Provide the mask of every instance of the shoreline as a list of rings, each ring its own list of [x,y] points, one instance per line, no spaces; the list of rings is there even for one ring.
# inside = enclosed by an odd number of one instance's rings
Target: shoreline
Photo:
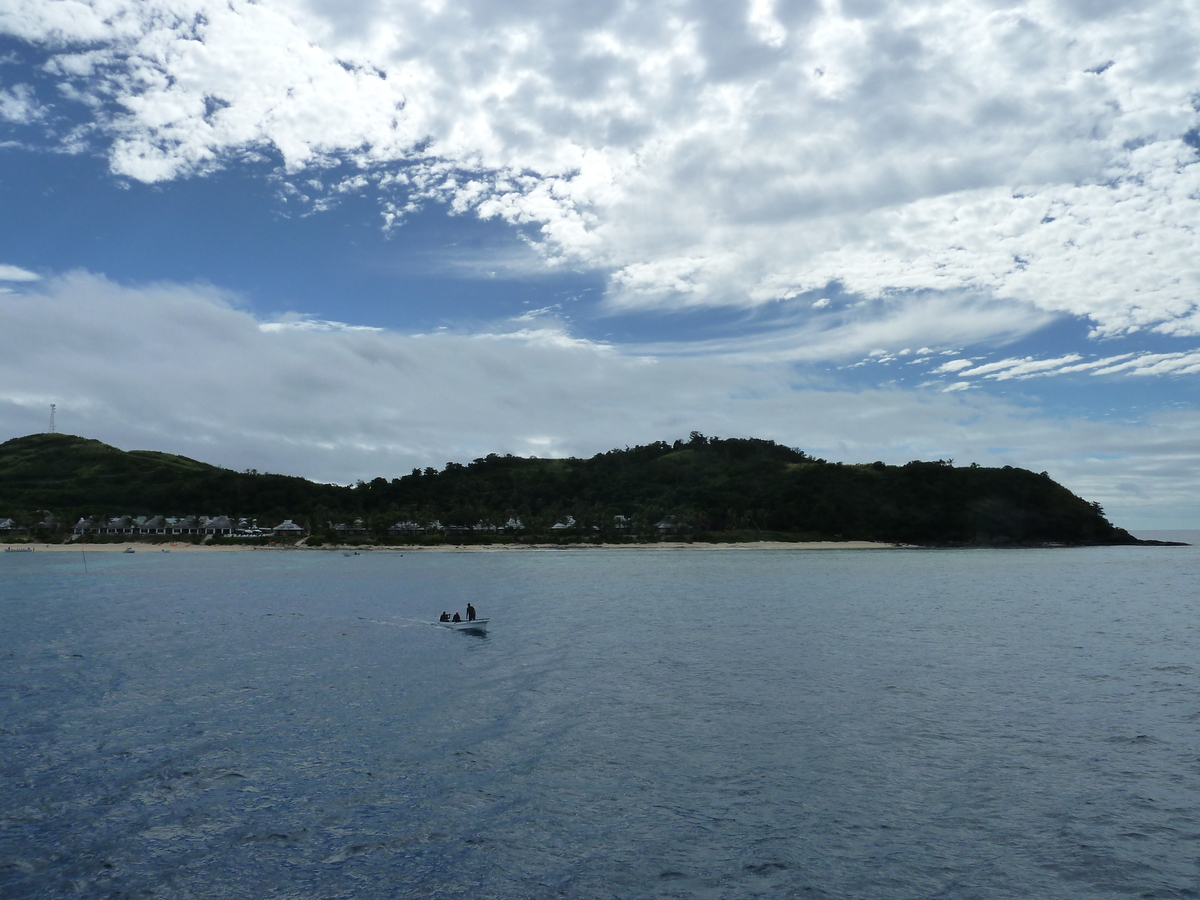
[[[423,553],[483,553],[516,552],[521,553],[608,552],[619,551],[652,552],[703,551],[708,552],[919,549],[1051,549],[1092,546],[1193,546],[1185,542],[1141,539],[1131,544],[1074,544],[1051,542],[1037,544],[983,545],[930,545],[852,540],[795,542],[781,541],[709,542],[684,542],[572,544],[511,544],[365,545],[343,544],[309,547],[300,542],[268,546],[260,545],[242,546],[231,544],[193,544],[189,542],[146,543],[134,542],[93,544],[67,543],[60,544],[28,543],[4,544],[5,552],[63,552],[124,553],[129,549],[144,553],[176,552],[187,553],[307,552],[341,553],[346,555]]]
[[[734,543],[668,542],[633,544],[512,544],[448,545],[420,546],[334,545],[311,547],[294,545],[258,546],[214,545],[182,543],[146,544],[135,542],[95,544],[66,543],[62,544],[11,544],[4,547],[15,552],[79,552],[124,553],[128,547],[136,552],[157,553],[164,551],[188,553],[265,552],[317,552],[358,554],[375,553],[448,553],[509,552],[602,552],[618,550],[635,551],[659,551],[818,550],[843,549],[850,550],[893,549],[911,546],[895,543],[860,541],[825,541],[803,542],[756,541]]]

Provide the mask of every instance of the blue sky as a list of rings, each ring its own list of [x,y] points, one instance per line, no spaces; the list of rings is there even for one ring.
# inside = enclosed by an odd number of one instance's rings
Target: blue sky
[[[1195,389],[1200,369],[1200,154],[1200,24],[1187,3],[816,0],[573,3],[272,0],[0,0],[0,439],[44,429],[50,403],[58,403],[60,428],[126,447],[170,450],[228,466],[290,472],[343,483],[486,454],[579,455],[689,433],[770,437],[831,459],[898,462],[932,457],[1045,470],[1131,529],[1200,527],[1200,426]]]

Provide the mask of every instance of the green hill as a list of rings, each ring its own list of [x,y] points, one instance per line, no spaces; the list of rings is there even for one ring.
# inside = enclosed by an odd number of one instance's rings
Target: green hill
[[[215,510],[232,511],[243,509],[267,516],[307,508],[324,497],[341,495],[347,488],[316,484],[300,477],[236,472],[180,456],[152,451],[123,451],[102,442],[64,434],[35,434],[0,443],[0,508],[3,515],[46,509],[61,517],[85,515],[184,515]]]
[[[1132,543],[1136,540],[1105,519],[1099,507],[1078,497],[1045,475],[1014,468],[956,467],[944,462],[912,462],[902,466],[833,464],[764,439],[710,439],[694,432],[688,441],[662,442],[599,454],[588,459],[543,459],[490,455],[466,465],[451,463],[442,471],[427,469],[389,480],[381,477],[352,487],[319,484],[295,477],[231,471],[179,456],[147,451],[126,452],[93,440],[58,434],[35,434],[0,444],[0,516],[31,516],[31,510],[49,509],[65,520],[81,515],[224,514],[260,518],[287,517],[306,522],[320,535],[331,523],[361,517],[373,533],[382,536],[397,520],[447,525],[456,540],[498,540],[510,519],[524,526],[509,538],[573,540],[656,539],[666,533],[698,540],[796,539],[856,539],[925,544]]]

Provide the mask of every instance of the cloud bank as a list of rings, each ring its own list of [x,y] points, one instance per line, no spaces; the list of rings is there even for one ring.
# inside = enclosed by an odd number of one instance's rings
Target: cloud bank
[[[115,174],[148,182],[191,176],[248,158],[279,158],[290,190],[320,206],[344,190],[375,190],[387,218],[398,221],[413,204],[441,201],[455,212],[503,219],[526,230],[550,262],[597,267],[610,273],[609,305],[617,309],[763,305],[811,295],[809,310],[830,285],[900,315],[920,296],[937,291],[957,296],[962,329],[990,303],[1089,320],[1097,337],[1148,329],[1180,336],[1197,335],[1200,108],[1200,17],[1178,0],[1140,2],[801,0],[618,2],[531,5],[513,0],[327,2],[323,0],[9,0],[0,11],[0,30],[49,52],[41,83],[6,86],[0,113],[30,128],[49,127],[66,107],[88,110],[86,122],[59,135],[69,147],[101,142]]]
[[[1194,440],[1200,417],[1195,411],[1158,413],[1141,423],[1059,421],[982,393],[830,389],[802,381],[791,363],[741,363],[731,359],[647,356],[573,337],[551,320],[517,320],[473,333],[405,334],[291,317],[264,322],[215,289],[171,284],[129,287],[83,272],[33,282],[0,300],[0,431],[9,436],[46,429],[49,403],[57,403],[59,429],[135,449],[164,449],[234,468],[278,471],[342,483],[501,452],[540,456],[591,455],[623,444],[684,437],[693,429],[716,435],[769,437],[832,460],[902,463],[920,457],[1044,469],[1086,498],[1101,501],[1117,523],[1132,527],[1184,526],[1200,517],[1200,456]]]

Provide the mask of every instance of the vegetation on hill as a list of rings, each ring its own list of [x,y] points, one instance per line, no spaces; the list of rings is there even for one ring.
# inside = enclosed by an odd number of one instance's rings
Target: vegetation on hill
[[[661,442],[599,454],[588,459],[544,459],[491,455],[466,464],[448,463],[443,470],[425,469],[391,480],[380,478],[350,486],[319,484],[295,477],[226,470],[179,456],[146,451],[125,452],[96,441],[66,435],[38,434],[0,443],[0,516],[34,517],[34,510],[49,509],[65,521],[83,515],[224,515],[304,521],[319,536],[331,536],[330,525],[362,518],[370,533],[381,536],[396,522],[439,523],[458,540],[497,540],[510,522],[509,538],[574,540],[655,539],[671,534],[697,540],[792,539],[858,539],[922,544],[1125,543],[1136,540],[1106,520],[1099,505],[1082,500],[1044,474],[1014,468],[956,467],[946,461],[851,465],[830,463],[768,440],[709,438],[694,432],[687,441]]]
[[[348,488],[314,483],[300,477],[232,471],[181,456],[151,451],[123,451],[102,442],[64,434],[35,434],[0,443],[0,510],[0,516],[31,516],[36,510],[49,510],[61,519],[95,515],[182,515],[247,510],[246,515],[281,516],[347,495]]]

